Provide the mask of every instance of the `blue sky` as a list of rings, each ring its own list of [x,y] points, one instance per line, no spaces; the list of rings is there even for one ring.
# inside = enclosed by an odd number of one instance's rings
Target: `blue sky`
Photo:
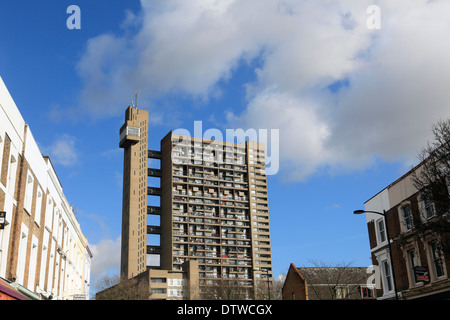
[[[404,173],[416,162],[417,151],[431,138],[431,124],[449,116],[450,45],[447,40],[450,24],[444,13],[450,9],[446,1],[312,1],[288,0],[210,1],[202,0],[180,1],[108,1],[66,0],[21,1],[3,0],[0,4],[0,74],[44,154],[50,155],[68,199],[77,209],[77,217],[95,255],[92,272],[93,281],[106,272],[118,273],[120,255],[122,150],[118,148],[119,130],[124,120],[124,111],[139,89],[138,106],[150,110],[150,148],[159,149],[159,141],[172,129],[183,128],[193,132],[194,121],[202,121],[203,129],[279,129],[279,172],[268,177],[270,220],[274,275],[287,272],[290,262],[300,266],[310,266],[312,260],[333,264],[352,261],[354,266],[371,266],[365,217],[352,215],[353,211]],[[71,16],[65,11],[73,3],[81,8],[81,29],[68,30],[66,20]],[[366,8],[375,4],[380,10],[380,28],[370,28],[366,22],[372,17]]]

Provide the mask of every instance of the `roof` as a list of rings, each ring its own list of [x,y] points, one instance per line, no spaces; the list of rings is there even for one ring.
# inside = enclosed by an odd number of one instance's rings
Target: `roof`
[[[292,263],[290,264],[290,268],[292,268],[297,275],[303,280],[305,280],[301,273],[299,271],[297,267]]]
[[[367,271],[367,267],[296,267],[292,264],[291,264],[296,271],[302,279],[307,281],[310,285],[313,284],[362,284],[366,283],[368,276]]]

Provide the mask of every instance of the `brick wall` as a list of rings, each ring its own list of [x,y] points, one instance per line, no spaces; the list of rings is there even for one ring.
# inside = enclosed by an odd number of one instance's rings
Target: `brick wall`
[[[304,279],[300,276],[297,269],[291,264],[286,277],[282,290],[282,300],[306,300],[307,298],[306,287],[306,283]]]
[[[419,229],[418,225],[427,226],[422,223],[418,193],[416,193],[388,211],[386,220],[389,230],[389,239],[393,239],[391,244],[392,254],[392,265],[395,277],[397,290],[399,292],[403,291],[407,295],[433,294],[434,286],[440,290],[444,290],[447,285],[447,290],[450,290],[450,283],[448,279],[450,272],[450,259],[449,255],[444,255],[447,279],[443,278],[438,281],[432,281],[424,285],[417,285],[414,281],[410,258],[408,254],[408,250],[414,250],[416,255],[416,261],[419,265],[428,267],[429,273],[434,266],[430,260],[430,255],[428,247],[430,240],[439,239],[442,246],[450,244],[447,239],[450,239],[450,234],[442,234],[438,235],[430,230]],[[410,231],[405,232],[402,228],[401,207],[406,204],[410,205],[414,228]],[[368,223],[368,227],[371,249],[377,247],[375,223],[372,221]],[[375,258],[375,254],[372,254],[373,264],[377,265],[378,263]],[[382,296],[382,289],[376,293]],[[384,247],[379,250],[384,250]]]

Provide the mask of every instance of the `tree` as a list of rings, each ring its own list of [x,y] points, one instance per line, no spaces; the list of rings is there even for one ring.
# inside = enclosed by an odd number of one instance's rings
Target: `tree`
[[[420,205],[417,209],[420,213],[421,219],[416,220],[413,227],[420,232],[434,232],[440,236],[443,250],[450,254],[450,184],[450,119],[446,120],[441,120],[432,126],[432,131],[434,140],[421,149],[418,155],[420,163],[412,172],[412,179],[415,187],[421,194],[420,201]]]
[[[270,276],[268,279],[266,274],[262,274],[261,278],[255,280],[254,291],[254,299],[259,300],[270,300],[274,299],[273,292],[273,281],[272,283]]]
[[[282,300],[282,289],[286,278],[286,274],[283,273],[274,279],[273,283],[273,299],[276,300]]]
[[[418,156],[420,164],[416,171],[414,169],[412,176],[415,187],[424,194],[432,196],[433,201],[436,209],[440,214],[448,212],[450,207],[450,195],[448,190],[450,179],[450,119],[443,121],[438,121],[432,128],[434,141],[430,143],[420,151]]]
[[[110,276],[106,275],[98,280],[95,284],[95,288],[99,290],[96,295],[96,300],[149,300],[149,290],[148,281],[141,277],[136,277],[129,279],[122,279],[121,281],[119,275],[114,275]]]
[[[211,281],[209,284],[204,286],[201,293],[202,299],[215,300],[243,300],[248,298],[249,292],[251,292],[250,288],[245,286],[239,280],[235,279],[216,279]]]
[[[348,299],[355,297],[360,298],[359,290],[361,285],[366,283],[367,279],[366,267],[351,267],[352,263],[343,262],[332,266],[324,262],[312,261],[311,262],[315,267],[304,267],[298,268],[300,272],[306,280],[309,298],[311,300],[325,300]]]
[[[96,280],[94,284],[94,289],[98,292],[105,290],[119,284],[120,280],[120,276],[117,274],[113,274],[115,275],[106,275]]]

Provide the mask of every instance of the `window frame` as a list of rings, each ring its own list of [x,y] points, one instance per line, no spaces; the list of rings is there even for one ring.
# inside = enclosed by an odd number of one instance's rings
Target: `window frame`
[[[371,286],[366,285],[362,285],[361,287],[360,285],[360,290],[361,298],[365,300],[370,299],[374,299],[375,297],[375,291],[373,287]]]
[[[408,202],[409,203],[405,203],[399,207],[399,215],[401,223],[401,227],[403,232],[407,232],[413,230],[414,228],[414,223],[411,208],[411,204]],[[406,213],[405,209],[408,208],[408,212],[409,213],[405,214]]]
[[[407,263],[407,268],[408,272],[410,275],[409,279],[410,285],[410,287],[421,285],[423,281],[418,281],[416,277],[416,269],[414,268],[421,266],[420,257],[418,253],[418,249],[415,247],[411,247],[406,249]],[[413,254],[414,256],[411,255]]]
[[[30,216],[32,213],[32,209],[33,197],[34,193],[33,192],[35,179],[29,169],[27,172],[25,190],[24,203],[23,207]]]
[[[379,244],[380,245],[386,242],[387,240],[387,236],[385,222],[384,218],[381,218],[377,220],[376,221],[377,239]]]
[[[425,193],[427,194],[423,194],[420,198],[420,208],[422,215],[422,220],[426,222],[427,221],[435,217],[436,217],[436,212],[434,207],[433,198],[431,194],[429,193]],[[430,216],[430,212],[431,210],[431,214]]]
[[[335,294],[335,298],[338,300],[345,300],[349,299],[349,290],[348,285],[336,285],[334,288]]]
[[[15,198],[16,191],[15,188],[17,180],[18,160],[18,153],[14,152],[13,151],[12,146],[10,152],[8,159],[8,168],[7,172],[6,189],[10,195],[14,198]]]
[[[382,266],[383,282],[383,290],[385,295],[394,291],[394,287],[392,273],[392,267],[390,261],[386,259],[381,262]]]
[[[42,209],[42,205],[44,200],[44,194],[42,188],[39,186],[38,185],[35,195],[36,199],[35,210],[35,216],[34,220],[37,225],[40,226],[41,222]]]
[[[428,242],[430,253],[430,263],[432,266],[433,276],[434,280],[437,280],[446,277],[445,264],[444,258],[442,252],[442,247],[440,243],[437,239],[434,239]],[[436,248],[439,252],[439,256],[435,256],[436,250]],[[439,263],[439,271],[438,268],[437,263]],[[434,245],[438,245],[435,247],[434,249]]]

